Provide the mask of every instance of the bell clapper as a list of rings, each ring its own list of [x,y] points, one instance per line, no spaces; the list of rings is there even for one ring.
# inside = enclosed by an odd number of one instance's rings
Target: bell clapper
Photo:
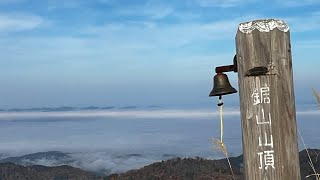
[[[218,107],[223,106],[222,97],[220,94],[219,99],[219,103],[216,105],[220,106]]]

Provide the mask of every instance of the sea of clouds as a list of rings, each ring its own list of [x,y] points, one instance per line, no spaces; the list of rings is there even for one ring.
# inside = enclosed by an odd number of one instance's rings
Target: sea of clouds
[[[30,111],[22,112],[10,112],[6,111],[0,112],[0,159],[39,152],[54,151],[60,151],[65,153],[69,156],[63,158],[41,157],[37,159],[24,159],[24,164],[37,164],[49,166],[66,164],[104,175],[114,173],[124,172],[131,169],[136,169],[152,163],[176,157],[194,157],[198,156],[211,159],[224,158],[223,154],[217,150],[213,140],[220,137],[219,113],[216,108],[212,110],[208,109],[122,109],[96,110],[86,110],[47,112]],[[298,127],[308,147],[313,148],[320,148],[320,136],[316,127],[320,125],[319,121],[320,109],[314,106],[298,107],[297,114]],[[240,114],[238,107],[224,108],[224,141],[231,157],[241,155],[242,149]],[[304,149],[301,143],[299,149]]]

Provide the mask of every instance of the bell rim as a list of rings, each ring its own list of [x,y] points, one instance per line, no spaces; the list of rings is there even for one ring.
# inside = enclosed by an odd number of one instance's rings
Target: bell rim
[[[216,96],[220,96],[232,94],[239,92],[234,88],[232,87],[231,91],[232,90],[233,91],[219,93],[215,92],[212,92],[212,90],[209,94],[209,97]]]

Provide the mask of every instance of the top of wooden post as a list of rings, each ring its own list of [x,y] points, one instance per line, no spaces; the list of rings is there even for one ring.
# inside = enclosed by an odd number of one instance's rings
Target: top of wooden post
[[[248,22],[240,23],[239,27],[238,28],[239,31],[246,34],[250,34],[252,31],[256,29],[261,32],[269,32],[276,28],[281,31],[285,32],[289,31],[289,27],[288,27],[287,23],[282,20],[270,19],[266,19],[262,20],[256,20]]]

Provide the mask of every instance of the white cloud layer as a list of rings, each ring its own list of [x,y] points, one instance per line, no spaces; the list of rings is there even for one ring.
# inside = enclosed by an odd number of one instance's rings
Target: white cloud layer
[[[254,1],[252,0],[196,0],[197,3],[202,7],[220,7],[225,8],[237,6],[242,5],[246,5],[248,3]]]
[[[303,32],[312,31],[316,31],[320,29],[320,11],[316,11],[318,12],[309,13],[306,17],[296,16],[284,18],[285,19],[288,21],[291,33],[292,32]]]
[[[43,19],[39,16],[28,14],[0,14],[0,32],[5,33],[15,32],[22,31],[31,30],[36,28],[40,26],[41,23],[43,23]]]
[[[144,5],[142,6],[138,6],[122,8],[115,10],[116,14],[124,16],[134,17],[135,16],[143,16],[143,17],[156,20],[161,19],[166,17],[174,12],[174,9],[168,5],[161,3],[149,1]]]
[[[205,118],[214,116],[219,114],[217,111],[215,112],[203,110],[163,110],[147,111],[143,110],[121,111],[109,111],[111,110],[106,111],[100,110],[102,111],[80,111],[58,112],[0,112],[0,119],[22,118],[48,117],[103,117],[107,117],[130,118],[183,118],[187,119],[192,118]],[[235,110],[224,111],[224,115],[239,115],[239,111]]]
[[[0,0],[0,4],[10,4],[23,2],[26,0]]]
[[[147,43],[144,47],[153,47],[157,46],[164,47],[177,47],[189,44],[194,42],[227,39],[233,39],[235,35],[239,22],[245,21],[253,19],[257,15],[251,15],[249,16],[244,16],[239,18],[222,20],[223,21],[197,22],[185,22],[173,24],[166,25],[162,24],[158,24],[151,21],[138,22],[122,23],[114,23],[106,24],[101,26],[89,27],[82,33],[85,33],[102,37],[109,38],[114,37],[118,39],[113,42],[127,42],[136,41],[142,43]],[[139,39],[135,38],[139,36]]]
[[[277,3],[285,7],[293,7],[306,6],[320,4],[320,1],[318,0],[277,0]]]
[[[66,118],[75,117],[80,118],[101,117],[124,118],[145,118],[149,119],[174,118],[189,119],[202,118],[206,118],[213,117],[219,115],[219,111],[199,110],[184,110],[135,110],[126,111],[116,110],[108,110],[86,111],[77,111],[55,112],[0,112],[0,120],[8,120],[18,118],[39,118],[43,117],[62,118]],[[297,114],[308,115],[315,115],[320,114],[320,110],[304,110],[302,111],[298,111]],[[228,109],[224,111],[224,116],[232,116],[239,115],[240,111],[237,109]]]

